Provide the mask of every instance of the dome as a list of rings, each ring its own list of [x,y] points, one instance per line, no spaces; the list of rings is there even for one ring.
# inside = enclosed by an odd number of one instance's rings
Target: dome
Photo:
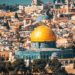
[[[31,42],[45,42],[56,41],[56,37],[53,31],[52,30],[52,29],[45,25],[40,25],[42,26],[38,26],[38,27],[33,30],[35,31],[32,31],[31,36]]]

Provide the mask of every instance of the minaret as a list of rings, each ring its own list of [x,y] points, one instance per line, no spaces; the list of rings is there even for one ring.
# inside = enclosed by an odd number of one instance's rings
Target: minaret
[[[66,10],[68,14],[69,12],[69,4],[71,0],[65,0],[66,5],[67,9]]]
[[[37,0],[32,0],[32,5],[37,5]]]

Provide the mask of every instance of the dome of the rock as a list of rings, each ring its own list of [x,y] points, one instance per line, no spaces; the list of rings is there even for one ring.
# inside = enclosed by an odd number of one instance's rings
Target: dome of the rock
[[[31,36],[31,41],[34,42],[47,42],[45,41],[49,42],[52,41],[56,41],[56,37],[54,33],[51,28],[47,27],[49,26],[42,25],[40,26],[39,26],[32,31]]]

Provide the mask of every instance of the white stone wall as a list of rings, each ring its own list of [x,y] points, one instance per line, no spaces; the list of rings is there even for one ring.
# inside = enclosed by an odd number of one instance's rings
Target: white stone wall
[[[34,11],[44,10],[43,9],[43,5],[41,6],[37,6],[33,5],[35,6],[29,6],[25,7],[25,12],[30,13]]]

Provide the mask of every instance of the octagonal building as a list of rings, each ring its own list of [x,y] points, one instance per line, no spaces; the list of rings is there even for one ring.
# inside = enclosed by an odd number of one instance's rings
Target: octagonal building
[[[52,30],[52,29],[45,25],[40,25],[42,26],[39,26],[32,31],[31,34],[31,48],[55,48],[56,46],[56,37],[53,31]]]

